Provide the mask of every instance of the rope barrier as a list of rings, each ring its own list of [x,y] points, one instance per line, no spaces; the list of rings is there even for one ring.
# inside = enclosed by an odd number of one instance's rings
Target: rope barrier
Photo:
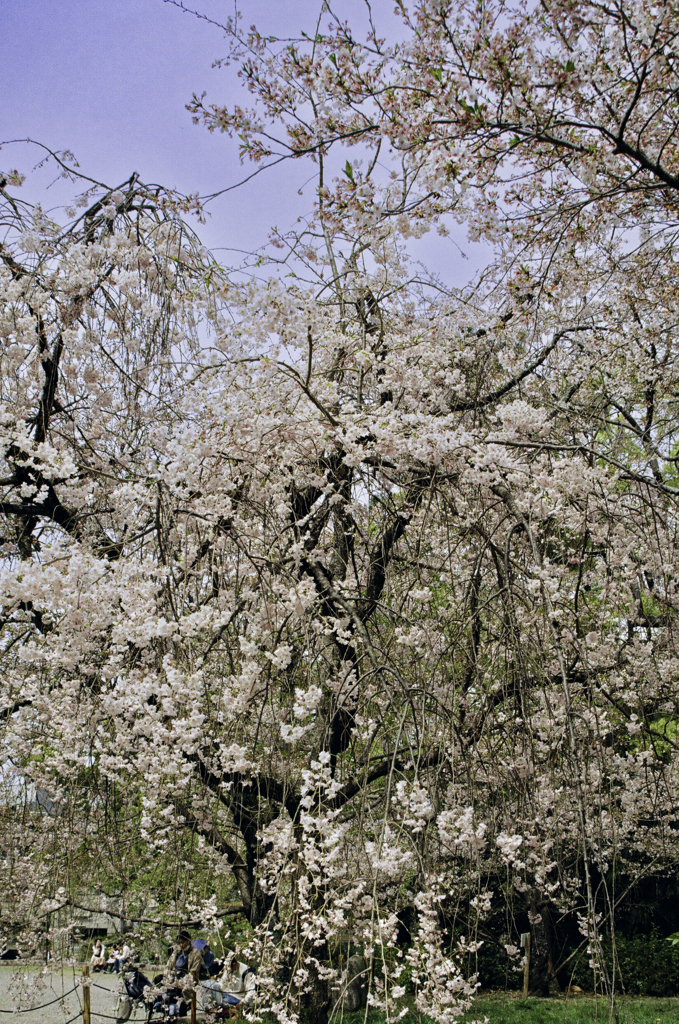
[[[17,1016],[27,1014],[41,1010],[63,1000],[68,996],[77,991],[78,986],[74,986],[71,990],[45,1004],[35,1007],[28,1008],[23,1010],[10,1010],[0,1009],[0,1013],[12,1014]],[[90,1015],[110,1020],[117,1021],[117,1017],[108,1015],[92,1009]],[[116,995],[116,990],[91,982],[91,986],[106,992],[110,995]],[[78,1013],[68,1021],[63,1024],[71,1024],[75,1021],[83,1016],[81,1008]]]
[[[47,1003],[36,1007],[33,1007],[22,1010],[0,1010],[0,1013],[22,1014],[34,1012],[38,1011],[64,999],[77,990],[77,986],[74,986],[71,990]]]
[[[17,1015],[21,1015],[43,1009],[46,1006],[52,1005],[52,1003],[48,1003],[43,1006],[30,1008],[25,1010],[0,1010],[1,1013],[7,1013]],[[102,1013],[98,1011],[91,1010],[90,1012],[92,1017],[101,1017],[110,1020],[116,1021],[120,1018]],[[81,1018],[83,1014],[82,1010],[79,1010],[77,1014],[64,1024],[70,1024],[77,1019]]]
[[[43,1009],[47,1006],[54,1004],[52,1002],[41,1006],[23,1010],[0,1010],[1,1013],[8,1013],[17,1015],[21,1015]],[[103,1018],[116,1021],[118,1017],[108,1015],[97,1011],[91,1010],[91,1016],[103,1017]],[[79,1010],[77,1014],[64,1024],[70,1024],[83,1016],[82,1010]]]

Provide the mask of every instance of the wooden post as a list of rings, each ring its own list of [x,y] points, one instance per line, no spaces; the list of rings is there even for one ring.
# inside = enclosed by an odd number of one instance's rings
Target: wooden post
[[[196,990],[194,989],[191,993],[191,1009],[190,1020],[191,1024],[196,1024],[197,998]]]
[[[89,982],[89,965],[85,964],[83,967],[82,974],[84,980],[83,985],[82,1001],[83,1005],[83,1024],[91,1024],[91,990]]]
[[[529,989],[530,956],[531,942],[531,932],[521,934],[521,947],[525,949],[524,979],[523,992],[524,999],[528,997]]]

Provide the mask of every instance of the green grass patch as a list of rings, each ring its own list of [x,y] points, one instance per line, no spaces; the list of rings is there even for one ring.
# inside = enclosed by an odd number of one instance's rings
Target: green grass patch
[[[610,1005],[605,999],[588,996],[573,995],[548,999],[525,999],[509,994],[480,995],[475,1001],[472,1011],[466,1016],[465,1021],[482,1020],[486,1016],[491,1024],[607,1024],[610,1019]],[[619,1024],[679,1024],[679,998],[619,997],[615,1000]]]
[[[483,1021],[486,1017],[490,1024],[610,1024],[610,1007],[605,999],[579,995],[546,999],[523,999],[512,993],[481,994],[474,1002],[473,1008],[462,1020],[467,1024],[472,1021]],[[679,1024],[679,998],[627,997],[617,997],[616,1004],[618,1019],[617,1024]],[[363,1024],[366,1020],[364,1011],[352,1014],[343,1014],[340,1024]],[[385,1024],[384,1014],[372,1011],[368,1014],[366,1024]],[[403,1018],[403,1024],[417,1024],[417,1014],[409,1014]],[[421,1024],[431,1024],[428,1018],[420,1017]]]

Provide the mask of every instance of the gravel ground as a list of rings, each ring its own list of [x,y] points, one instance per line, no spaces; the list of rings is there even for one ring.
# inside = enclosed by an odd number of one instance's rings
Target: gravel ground
[[[64,973],[55,974],[43,980],[47,983],[36,991],[31,986],[40,979],[41,966],[29,964],[23,965],[19,962],[0,965],[0,1023],[20,1020],[27,1024],[64,1024],[80,1012],[82,990],[71,991],[82,975],[82,967],[64,969]],[[114,1018],[117,1005],[118,979],[115,975],[98,973],[92,977],[91,1000],[92,1024],[107,1024],[105,1016]],[[9,988],[12,981],[12,994],[17,990],[12,980],[17,971],[22,979],[23,987],[29,994],[23,995],[19,1003],[22,1012],[16,1012],[16,1002],[11,998]],[[140,1011],[130,1019],[139,1022],[145,1019]],[[151,966],[150,971],[157,972]],[[27,1009],[34,1006],[38,1009]],[[77,1020],[72,1024],[80,1024]]]

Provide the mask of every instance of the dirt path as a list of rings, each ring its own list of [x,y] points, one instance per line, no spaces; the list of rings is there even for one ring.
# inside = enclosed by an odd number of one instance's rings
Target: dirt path
[[[20,1021],[24,1024],[66,1024],[75,1018],[71,1024],[82,1024],[81,1008],[82,990],[78,983],[82,977],[82,966],[65,968],[63,973],[44,974],[41,965],[13,963],[0,965],[0,1024]],[[91,1024],[107,1024],[114,1021],[118,1003],[119,981],[115,975],[98,973],[92,976],[91,997]],[[146,1013],[141,1009],[134,1012],[129,1020],[140,1024],[146,1020]],[[151,965],[143,968],[143,972],[151,976],[163,969]],[[199,1008],[197,1020],[200,1024],[205,1020]]]
[[[81,990],[72,991],[81,975],[82,967],[65,968],[63,973],[44,975],[40,966],[31,964],[23,965],[19,961],[0,966],[0,1022],[21,1019],[27,1024],[62,1024],[81,1010]],[[104,1018],[94,1013],[104,1014],[115,1018],[116,995],[118,980],[115,976],[98,974],[92,979],[98,987],[91,988],[91,1005],[93,1013],[93,1024],[104,1024]],[[17,987],[17,974],[21,982]]]

